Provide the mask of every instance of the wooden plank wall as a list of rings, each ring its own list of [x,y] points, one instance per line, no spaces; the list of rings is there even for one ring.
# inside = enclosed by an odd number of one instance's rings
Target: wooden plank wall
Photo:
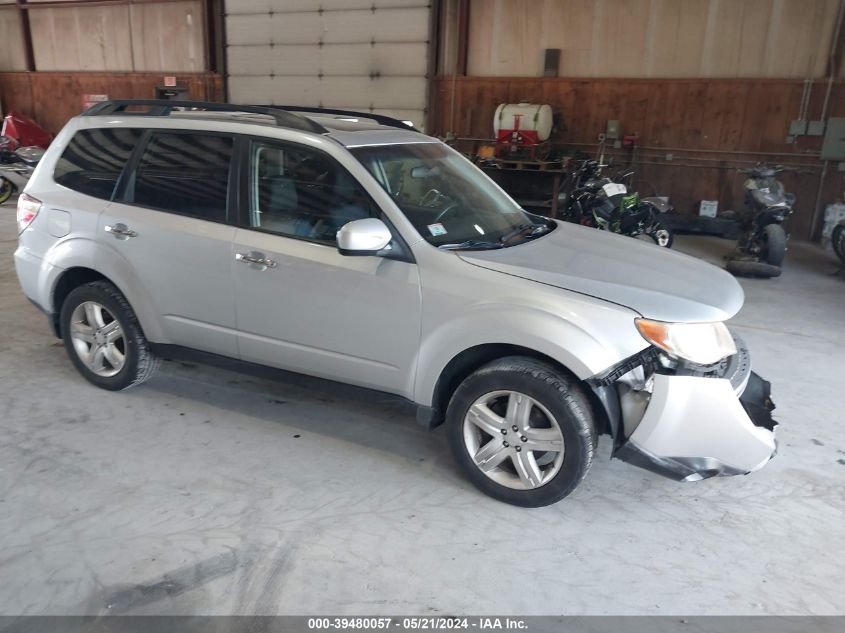
[[[39,124],[52,133],[58,132],[68,119],[81,113],[83,94],[106,94],[111,98],[130,98],[147,99],[154,98],[155,88],[163,83],[163,75],[156,73],[82,73],[39,72],[35,73],[0,73],[0,99],[4,113],[14,109],[33,117]],[[185,75],[177,75],[177,83],[188,86],[191,99],[207,101],[223,101],[222,77],[208,72]]]
[[[784,176],[785,185],[799,197],[790,230],[802,240],[817,232],[810,227],[823,164],[819,157],[821,137],[800,137],[794,145],[786,142],[790,120],[798,117],[803,85],[802,81],[761,79],[659,79],[498,78],[466,77],[434,79],[429,132],[443,137],[450,132],[465,139],[491,139],[494,110],[499,103],[524,101],[550,103],[562,113],[564,125],[552,139],[557,147],[568,147],[596,153],[597,135],[605,129],[607,119],[619,119],[622,133],[639,135],[640,147],[633,156],[625,150],[615,152],[618,164],[634,163],[639,179],[651,184],[663,195],[670,195],[678,211],[695,213],[701,199],[719,199],[720,210],[741,208],[743,176],[735,172],[737,167],[748,167],[759,161],[795,165],[810,173]],[[843,197],[845,179],[834,163],[830,164],[822,199],[827,203]],[[826,82],[815,80],[808,110],[810,119],[820,117]],[[845,82],[837,81],[831,96],[831,116],[845,117]],[[463,151],[473,152],[480,141],[466,140],[457,143]],[[451,109],[453,84],[455,88],[454,114]]]
[[[19,14],[14,5],[0,5],[0,44],[0,70],[25,69],[26,63],[23,39]]]
[[[37,71],[67,71],[198,72],[208,69],[205,51],[204,10],[201,0],[112,4],[107,0],[84,6],[38,6],[41,1],[50,2],[55,0],[29,0],[28,4],[36,67]],[[5,36],[0,54],[0,71],[13,71],[26,69],[18,12],[8,7],[0,10],[0,35]]]
[[[561,49],[560,75],[570,77],[736,77],[799,78],[824,76],[839,0],[470,0],[469,49],[468,74],[474,76],[537,76],[542,74],[544,48]],[[445,75],[451,72],[451,65],[440,68]],[[454,0],[445,0],[447,8]],[[444,62],[452,59],[443,54]]]

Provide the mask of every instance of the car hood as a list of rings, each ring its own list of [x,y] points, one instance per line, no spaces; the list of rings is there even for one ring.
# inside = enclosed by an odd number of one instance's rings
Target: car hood
[[[670,322],[706,322],[727,320],[738,312],[744,301],[743,289],[730,274],[698,259],[639,240],[573,224],[558,222],[555,230],[544,236],[512,247],[483,251],[462,251],[458,254],[464,261],[477,266],[584,294],[631,308],[646,318]]]

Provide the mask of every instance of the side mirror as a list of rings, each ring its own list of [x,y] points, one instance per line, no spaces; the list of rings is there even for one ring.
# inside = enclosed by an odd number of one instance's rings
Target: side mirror
[[[366,218],[352,221],[344,225],[337,233],[337,248],[342,255],[353,256],[369,256],[376,255],[390,244],[393,235],[382,220],[375,218]]]

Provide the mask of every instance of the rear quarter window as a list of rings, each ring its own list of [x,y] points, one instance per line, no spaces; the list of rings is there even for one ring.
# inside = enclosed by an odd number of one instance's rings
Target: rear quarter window
[[[204,133],[176,132],[157,132],[152,134],[134,172],[134,187],[127,202],[155,209],[217,222],[225,222],[227,218],[229,175],[234,143],[234,139],[229,136]]]
[[[137,128],[105,128],[82,130],[76,133],[68,144],[56,165],[53,176],[55,182],[72,190],[101,199],[111,200],[118,180],[132,152],[136,146],[142,134],[142,130]]]

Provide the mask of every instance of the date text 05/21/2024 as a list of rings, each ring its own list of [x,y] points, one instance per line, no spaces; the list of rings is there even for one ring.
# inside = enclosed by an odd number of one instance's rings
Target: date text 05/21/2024
[[[478,617],[474,618],[458,617],[406,617],[400,618],[378,617],[318,617],[308,619],[308,629],[313,630],[387,630],[391,629],[408,630],[472,630],[481,632],[501,630],[527,630],[527,624],[524,619],[504,617]]]

